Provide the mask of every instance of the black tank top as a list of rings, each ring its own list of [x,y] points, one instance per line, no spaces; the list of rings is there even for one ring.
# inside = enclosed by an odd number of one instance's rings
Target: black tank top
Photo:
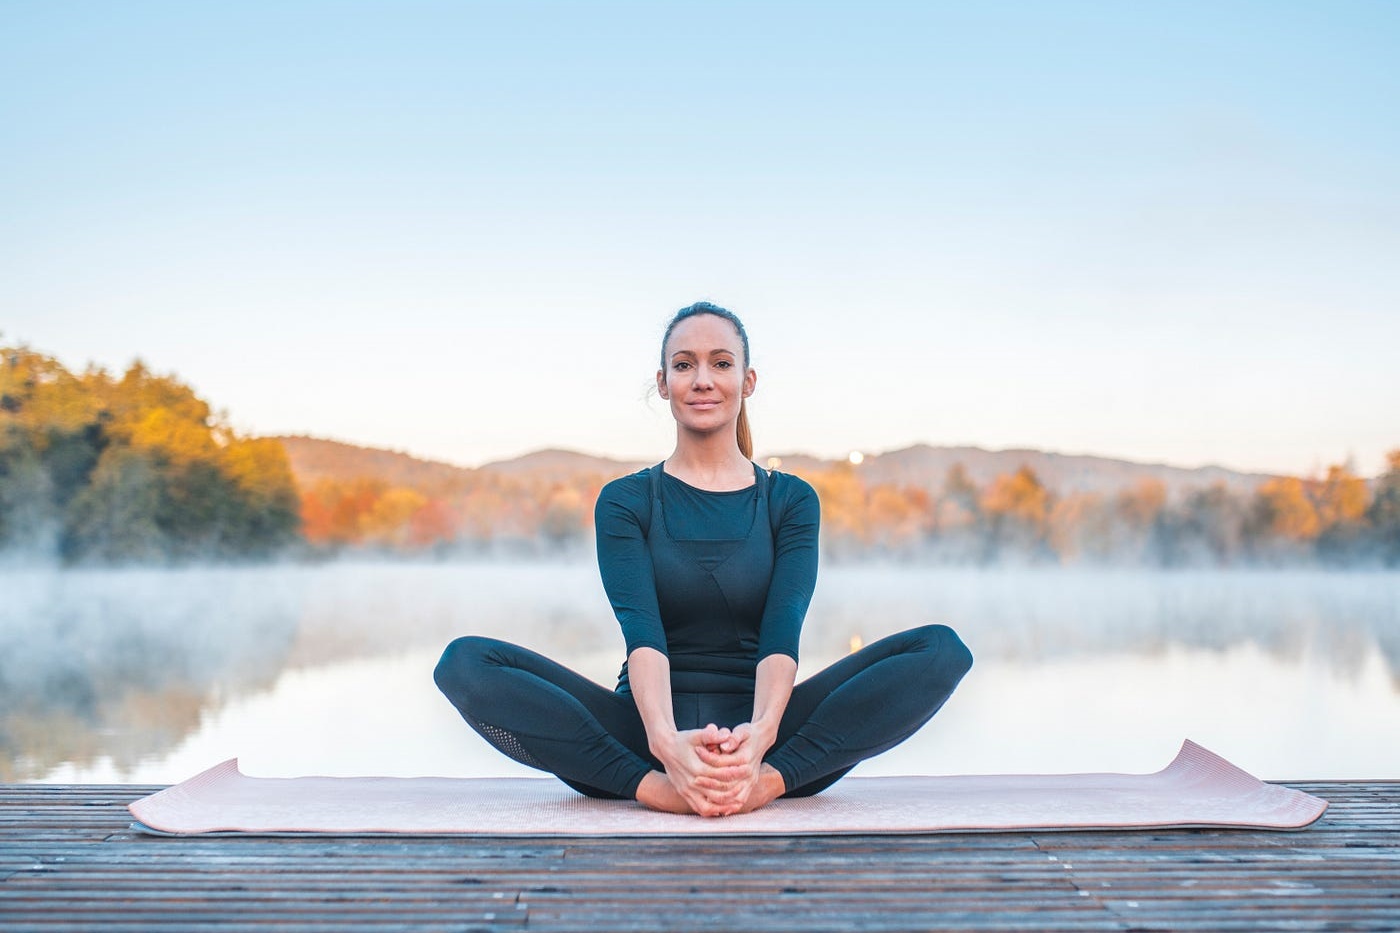
[[[799,633],[815,581],[819,506],[812,487],[796,477],[755,468],[755,484],[740,490],[720,492],[697,489],[666,473],[659,463],[648,470],[610,482],[600,494],[596,511],[600,572],[627,641],[628,653],[642,646],[653,647],[669,656],[673,692],[752,693],[756,661],[770,653],[784,653],[796,658]],[[629,691],[625,662],[619,675],[618,690]]]

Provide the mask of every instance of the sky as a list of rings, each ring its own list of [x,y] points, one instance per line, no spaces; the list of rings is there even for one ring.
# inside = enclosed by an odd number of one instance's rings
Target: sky
[[[0,343],[29,345],[73,367],[123,368],[136,358],[182,378],[247,434],[308,433],[470,466],[550,446],[643,460],[664,458],[674,440],[666,404],[649,394],[668,316],[697,299],[721,303],[745,319],[760,380],[750,409],[758,455],[891,450],[917,443],[1034,448],[1167,464],[1306,474],[1346,460],[1370,476],[1400,444],[1400,5],[1386,2],[977,3],[184,3],[0,0]]]

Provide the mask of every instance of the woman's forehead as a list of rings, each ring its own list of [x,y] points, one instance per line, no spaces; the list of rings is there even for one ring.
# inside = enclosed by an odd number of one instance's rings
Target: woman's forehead
[[[719,350],[726,350],[737,355],[742,354],[742,341],[735,327],[725,319],[709,314],[697,314],[678,323],[673,330],[667,345],[667,352],[671,354],[684,351],[707,354]]]

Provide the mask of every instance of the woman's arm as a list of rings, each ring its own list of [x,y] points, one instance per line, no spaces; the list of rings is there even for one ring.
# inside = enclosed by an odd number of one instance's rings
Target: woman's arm
[[[628,657],[629,679],[634,699],[644,724],[651,753],[662,762],[671,785],[695,813],[705,816],[716,816],[737,812],[739,804],[728,799],[730,795],[712,793],[717,789],[726,789],[745,775],[745,770],[733,763],[711,764],[702,756],[706,750],[730,739],[730,731],[711,724],[702,729],[678,731],[674,719],[670,682],[669,658],[655,649],[643,647],[632,652]]]
[[[677,730],[674,718],[670,683],[669,658],[651,647],[639,647],[628,655],[629,682],[634,700],[643,721],[652,753],[664,763],[671,750]]]
[[[776,740],[779,725],[794,686],[797,664],[795,660],[783,654],[773,654],[765,658],[757,665],[753,716],[751,722],[752,736],[750,740],[756,744],[756,757],[760,760]]]
[[[601,581],[622,631],[629,657],[643,646],[651,648],[664,657],[668,647],[660,613],[653,570],[640,515],[649,513],[650,506],[644,479],[638,474],[611,481],[603,488],[595,505],[596,549]]]
[[[773,495],[779,495],[778,476],[782,475],[783,509],[774,540],[774,566],[760,629],[753,718],[751,722],[752,738],[757,740],[759,760],[773,744],[795,680],[800,632],[815,586],[817,572],[820,507],[816,493],[809,484],[795,477],[775,473]]]
[[[801,629],[815,588],[818,567],[820,512],[819,500],[814,489],[800,478],[785,474],[774,474],[774,506],[780,505],[776,498],[781,496],[781,516],[774,538],[774,564],[760,626],[757,658],[760,663],[775,654],[786,654],[796,663]]]
[[[724,778],[706,776],[699,779],[698,785],[709,793],[713,802],[745,808],[759,789],[763,778],[763,757],[776,741],[779,726],[794,685],[797,663],[787,655],[775,654],[763,659],[757,666],[753,717],[750,722],[736,725],[722,741],[705,746],[697,754],[707,765],[728,770]],[[768,799],[782,793],[781,776],[770,767],[780,784]]]

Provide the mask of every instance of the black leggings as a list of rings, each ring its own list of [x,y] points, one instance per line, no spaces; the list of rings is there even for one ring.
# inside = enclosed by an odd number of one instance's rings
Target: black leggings
[[[531,650],[489,637],[465,636],[450,643],[435,670],[435,682],[469,724],[491,744],[516,761],[552,773],[579,792],[592,797],[631,799],[648,771],[665,769],[649,750],[645,728],[631,694],[614,692]],[[794,686],[774,743],[763,759],[781,774],[789,797],[809,796],[827,788],[863,760],[891,748],[914,733],[938,711],[972,664],[971,654],[950,627],[929,624],[885,637],[842,659]],[[713,723],[727,728],[751,720],[753,693],[672,694],[677,727],[683,731]]]

